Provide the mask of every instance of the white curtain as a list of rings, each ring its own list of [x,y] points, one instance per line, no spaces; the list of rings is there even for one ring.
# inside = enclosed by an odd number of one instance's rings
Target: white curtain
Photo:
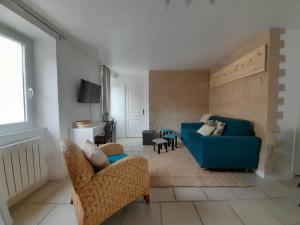
[[[111,99],[110,92],[110,82],[111,72],[110,68],[105,65],[101,65],[101,74],[102,98],[102,113],[106,113],[110,114],[110,97]]]

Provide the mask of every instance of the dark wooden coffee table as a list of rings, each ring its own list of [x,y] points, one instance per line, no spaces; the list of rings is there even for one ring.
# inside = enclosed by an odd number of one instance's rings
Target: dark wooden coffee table
[[[165,148],[167,153],[168,149],[167,151],[168,144],[168,141],[164,139],[158,138],[160,139],[156,139],[152,140],[154,148],[154,152],[156,150],[155,147],[157,144],[158,148],[158,153],[159,155],[162,148],[164,144]]]

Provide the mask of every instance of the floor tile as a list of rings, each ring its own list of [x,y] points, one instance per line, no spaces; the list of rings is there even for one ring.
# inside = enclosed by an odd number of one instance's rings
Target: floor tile
[[[27,202],[36,203],[41,203],[43,202],[52,194],[61,186],[63,181],[52,181],[47,183],[37,190],[27,198],[23,201]]]
[[[265,180],[263,181],[258,183],[257,186],[259,188],[265,192],[265,193],[271,197],[275,198],[278,197],[282,197],[287,195],[292,191],[286,187],[278,182],[274,180]]]
[[[280,180],[278,181],[282,184],[287,187],[291,189],[297,189],[297,187],[300,181],[300,176],[296,176],[296,177],[288,179]]]
[[[125,153],[129,156],[140,156],[140,152],[136,151],[126,151]]]
[[[298,205],[299,203],[300,205],[300,191],[298,190],[296,191],[295,191],[287,195],[286,198],[290,199],[292,201]]]
[[[12,217],[14,221],[14,225],[38,225],[42,219],[48,215],[55,207],[55,205],[53,204],[48,204],[28,203],[22,203],[14,208],[14,210],[12,213]]]
[[[216,201],[215,202],[211,201],[205,201],[201,202],[196,202],[195,205],[201,218],[204,225],[242,225],[241,221],[239,219],[230,207],[226,202],[222,202]]]
[[[61,205],[57,205],[50,213],[47,217],[45,217],[39,225],[76,225],[78,224],[77,221],[74,208],[72,205],[64,204],[59,204]]]
[[[158,202],[171,201],[175,201],[175,198],[174,193],[172,188],[151,188],[150,191],[150,201],[153,202]]]
[[[257,201],[247,200],[242,200],[240,201],[230,201],[229,203],[231,207],[235,212],[237,215],[245,225],[283,225],[283,224],[280,220],[275,217],[268,211],[260,205]]]
[[[279,199],[272,199],[260,201],[260,204],[266,209],[283,222],[288,225],[297,224],[295,223],[300,223],[300,208],[295,203],[290,201],[289,199],[281,198]]]
[[[291,191],[291,190],[279,182],[275,180],[267,179],[263,179],[254,174],[246,174],[242,176],[244,177],[243,178],[247,180],[267,194],[270,197],[276,198],[277,197],[282,197],[288,195]]]
[[[202,225],[202,223],[200,219],[193,203],[191,202],[171,202],[169,203],[161,203],[162,223],[164,225]]]
[[[122,225],[160,225],[161,223],[160,207],[159,203],[152,203],[148,205],[149,204],[141,203],[135,203],[128,205],[125,210],[124,215],[122,222]]]
[[[259,176],[255,173],[251,172],[242,172],[237,174],[248,183],[251,185],[256,186],[257,184],[258,183],[263,180],[264,180],[263,178]]]
[[[249,187],[247,188],[232,188],[232,191],[237,195],[239,199],[264,199],[269,197],[264,193],[264,192],[259,189],[255,187]]]
[[[194,187],[175,187],[173,188],[175,193],[176,199],[178,201],[192,201],[207,200],[207,198],[202,188]]]
[[[51,195],[49,197],[45,202],[48,203],[70,203],[71,199],[71,196],[73,188],[71,183],[69,182],[67,182],[60,187]]]
[[[209,200],[231,200],[238,199],[237,195],[235,195],[231,188],[221,187],[223,188],[203,188],[203,190],[207,196]]]
[[[144,198],[141,196],[139,197],[134,201],[137,202],[144,202]]]
[[[125,209],[124,208],[120,210],[104,222],[102,225],[121,225],[121,223],[124,213]]]

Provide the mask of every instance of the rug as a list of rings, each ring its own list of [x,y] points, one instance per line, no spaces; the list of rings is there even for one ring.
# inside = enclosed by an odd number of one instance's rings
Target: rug
[[[183,146],[172,151],[158,153],[153,151],[147,151],[145,155],[149,161],[150,178],[151,182],[151,187],[172,187],[176,186],[193,187],[247,187],[252,186],[240,177],[237,172],[222,172],[210,171],[202,169],[187,149]]]

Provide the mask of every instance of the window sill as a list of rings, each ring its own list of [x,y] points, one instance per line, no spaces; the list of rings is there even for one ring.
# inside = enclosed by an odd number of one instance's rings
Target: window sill
[[[45,128],[31,128],[33,129],[28,129],[18,132],[11,133],[7,134],[0,135],[0,147],[18,142],[24,141],[25,140],[34,138],[43,135],[45,131]]]

